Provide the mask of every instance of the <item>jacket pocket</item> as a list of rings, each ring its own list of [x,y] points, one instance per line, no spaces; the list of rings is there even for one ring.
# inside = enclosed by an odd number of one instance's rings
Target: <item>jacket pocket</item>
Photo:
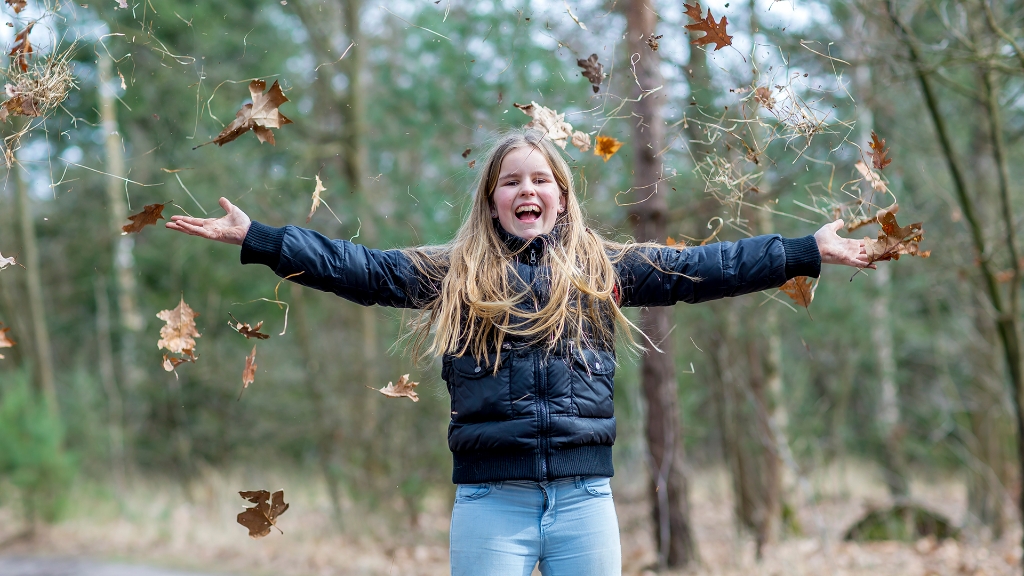
[[[588,350],[578,350],[573,353],[572,372],[572,390],[573,400],[580,417],[603,418],[610,418],[614,415],[613,394],[613,383],[615,367],[615,356],[611,352]]]
[[[490,354],[480,361],[469,355],[451,358],[451,368],[448,372],[448,386],[451,396],[451,417],[454,422],[469,423],[506,420],[511,419],[510,379],[512,356],[503,352],[499,368],[495,374],[494,367],[496,354]]]

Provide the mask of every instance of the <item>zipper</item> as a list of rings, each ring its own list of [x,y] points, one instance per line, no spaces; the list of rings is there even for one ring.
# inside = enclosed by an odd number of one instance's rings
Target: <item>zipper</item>
[[[548,477],[548,448],[549,440],[547,436],[549,425],[549,416],[547,406],[547,386],[546,373],[541,370],[539,354],[533,353],[534,358],[535,372],[538,382],[538,407],[540,414],[540,428],[538,432],[540,439],[540,453],[541,475],[540,481],[547,481]]]
[[[537,260],[536,251],[535,249],[531,249],[530,254],[530,262],[531,266],[536,266],[537,264]]]

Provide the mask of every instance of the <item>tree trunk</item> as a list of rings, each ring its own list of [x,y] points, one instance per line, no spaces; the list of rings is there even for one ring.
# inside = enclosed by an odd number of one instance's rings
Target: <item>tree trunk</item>
[[[56,418],[59,412],[53,365],[51,342],[46,322],[46,313],[40,271],[40,259],[31,200],[29,196],[27,184],[23,181],[22,166],[15,161],[9,172],[9,181],[13,185],[20,217],[21,242],[24,253],[24,258],[27,298],[32,330],[33,358],[34,369],[33,374],[36,385],[42,394],[48,410]]]
[[[123,431],[123,400],[116,381],[111,330],[111,318],[106,279],[101,274],[94,277],[94,287],[96,306],[97,353],[100,376],[107,403],[107,423],[108,441],[110,445],[110,464],[113,471],[114,482],[119,494],[122,494],[125,487],[125,474],[126,468]]]
[[[642,385],[647,407],[646,436],[651,459],[650,494],[653,506],[653,519],[657,536],[659,565],[663,568],[687,566],[696,559],[696,546],[691,529],[686,479],[683,467],[684,457],[671,333],[672,313],[671,308],[656,307],[641,309],[639,327],[666,352],[649,351],[644,357],[641,370]],[[663,124],[658,93],[643,92],[633,107],[639,121],[634,124],[634,203],[630,215],[637,240],[664,242],[666,237],[666,203],[661,184],[662,164],[657,154],[663,148]],[[636,66],[637,81],[645,91],[661,85],[658,54],[647,47],[643,37],[655,33],[657,16],[649,0],[631,0],[627,9],[627,32],[629,53],[641,56]]]

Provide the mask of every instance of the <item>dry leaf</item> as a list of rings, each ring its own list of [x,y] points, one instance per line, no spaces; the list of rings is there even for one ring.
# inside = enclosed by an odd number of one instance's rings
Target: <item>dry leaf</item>
[[[419,401],[418,394],[413,390],[418,384],[418,382],[409,382],[409,373],[401,376],[396,385],[388,382],[388,385],[378,390],[381,393],[386,396],[395,398],[406,397],[415,402]]]
[[[887,191],[887,187],[880,175],[872,170],[862,161],[858,161],[855,165],[855,167],[861,174],[867,182],[871,185],[873,190],[881,192]]]
[[[472,151],[471,148],[466,148],[462,153],[461,155],[464,159],[468,157]]]
[[[665,245],[668,246],[674,246],[678,244],[678,243],[673,237],[669,236],[666,241]]]
[[[872,130],[871,135],[872,140],[869,142],[869,146],[872,152],[871,154],[872,164],[875,169],[882,170],[891,163],[892,159],[886,157],[889,151],[889,150],[885,148],[885,139],[879,139],[876,133]]]
[[[534,128],[544,131],[547,138],[564,150],[568,140],[573,137],[574,128],[564,120],[564,114],[559,114],[554,110],[540,105],[535,102],[525,105],[516,103],[512,104],[533,119],[527,124],[525,128]],[[589,146],[589,138],[586,145]]]
[[[249,384],[253,383],[257,366],[255,362],[256,352],[256,346],[255,343],[252,352],[245,358],[245,366],[243,370],[242,377],[243,387],[237,399],[240,400],[242,394]]]
[[[152,204],[144,206],[143,211],[127,217],[133,223],[122,226],[122,235],[140,232],[142,228],[148,225],[155,225],[159,219],[164,219],[161,212],[167,203],[161,204]]]
[[[598,136],[595,148],[595,155],[601,156],[606,163],[618,150],[624,144],[613,137],[603,136]]]
[[[817,284],[812,278],[804,276],[799,276],[789,280],[778,289],[787,295],[798,305],[805,308],[808,308],[813,299]]]
[[[662,39],[664,35],[660,35],[656,36],[649,36],[646,40],[647,45],[656,53],[659,49],[659,44],[658,40]]]
[[[315,177],[315,189],[312,198],[312,206],[306,221],[308,223],[321,203],[320,193],[326,190],[318,174]]]
[[[157,344],[159,348],[163,348],[174,354],[182,354],[180,358],[164,355],[163,368],[170,372],[178,365],[184,362],[193,362],[199,357],[194,354],[195,344],[194,338],[200,337],[194,320],[198,315],[184,302],[182,297],[178,306],[172,310],[164,310],[155,315],[160,319],[165,321],[166,325],[162,327],[160,333],[161,337]]]
[[[247,509],[237,515],[237,522],[249,530],[249,536],[254,539],[262,538],[271,532],[271,526],[278,528],[279,532],[283,533],[276,524],[276,519],[289,509],[289,504],[284,502],[283,489],[272,494],[266,490],[240,491],[239,495],[244,499],[256,505]]]
[[[573,21],[580,26],[583,30],[587,30],[586,25],[577,18],[572,12],[567,2],[565,2],[566,9],[568,14]]]
[[[919,256],[925,258],[930,256],[930,251],[920,251],[919,243],[923,236],[923,223],[915,223],[900,228],[895,217],[898,207],[895,203],[891,208],[880,212],[876,219],[882,227],[878,234],[877,241],[865,237],[865,249],[870,263],[891,260],[898,260],[901,255]]]
[[[278,128],[293,122],[278,111],[279,106],[288,101],[276,80],[265,94],[266,83],[262,80],[254,80],[248,85],[252,98],[252,103],[246,104],[237,112],[236,117],[217,137],[201,146],[211,143],[215,143],[221,146],[234,140],[247,131],[253,130],[261,143],[268,142],[274,145],[275,140],[270,128]]]
[[[33,53],[34,50],[29,40],[29,35],[35,23],[34,21],[28,24],[23,30],[16,35],[14,44],[9,55],[18,65],[22,72],[27,72],[28,68],[27,60],[27,56]]]
[[[754,92],[755,100],[762,106],[771,112],[776,104],[776,102],[772,95],[770,88],[766,87],[757,87]]]
[[[267,339],[271,336],[259,332],[260,328],[262,327],[263,321],[258,322],[255,327],[251,327],[248,323],[240,322],[229,312],[229,316],[234,321],[234,325],[229,321],[229,326],[234,330],[244,336],[248,339],[252,338],[261,339]]]
[[[476,162],[475,158],[474,160],[472,160],[468,163],[468,167],[469,169],[473,169],[475,166]]]
[[[575,131],[572,136],[571,143],[575,146],[582,152],[587,152],[590,148],[591,144],[590,135],[580,131]]]
[[[7,333],[11,328],[0,328],[0,348],[12,348],[17,343],[8,337]],[[4,355],[0,354],[0,359],[4,359]],[[0,323],[0,327],[2,327],[4,323]]]
[[[879,210],[874,216],[855,219],[851,219],[850,223],[845,228],[847,232],[852,232],[866,225],[876,223],[878,222],[878,218],[882,216],[884,212],[889,212],[894,215],[898,212],[899,208],[897,204],[894,204],[888,208]]]
[[[11,265],[17,264],[14,257],[10,257],[6,258],[0,254],[0,271]]]
[[[689,17],[695,21],[701,21],[703,18],[703,11],[699,1],[697,1],[694,5],[690,5],[684,2],[685,15]]]
[[[26,0],[5,0],[6,4],[12,7],[12,8],[16,14],[23,10],[26,6],[27,2]]]
[[[589,81],[592,85],[594,93],[598,93],[600,89],[600,85],[603,79],[603,64],[599,63],[597,54],[592,54],[588,59],[577,59],[577,65],[583,69],[583,74]]]
[[[162,365],[166,372],[174,371],[177,366],[186,362],[195,362],[198,358],[198,356],[194,354],[192,349],[184,349],[181,357],[170,356],[167,354],[163,354],[163,363]]]
[[[698,1],[694,7],[684,3],[686,15],[693,19],[695,23],[683,26],[689,30],[703,32],[707,33],[703,37],[692,40],[691,44],[700,46],[715,43],[716,45],[714,50],[718,50],[726,46],[731,46],[732,36],[728,35],[726,29],[728,23],[727,18],[723,16],[720,22],[716,22],[713,17],[710,9],[708,9],[706,18],[701,19],[701,8]]]
[[[9,115],[32,117],[37,117],[42,114],[32,94],[24,92],[20,85],[5,84],[5,92],[9,99],[0,104],[0,121],[5,121]]]

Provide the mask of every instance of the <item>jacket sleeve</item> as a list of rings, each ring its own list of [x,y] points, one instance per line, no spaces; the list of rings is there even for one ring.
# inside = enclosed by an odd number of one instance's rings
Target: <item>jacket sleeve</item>
[[[820,254],[813,236],[791,239],[775,235],[764,235],[733,242],[720,242],[704,246],[681,248],[640,248],[624,257],[619,264],[619,281],[622,294],[621,306],[659,306],[672,305],[678,302],[696,303],[746,294],[780,286],[792,277],[803,276],[817,277],[820,272]]]
[[[437,289],[431,291],[409,257],[400,250],[376,250],[344,240],[332,240],[315,231],[293,226],[277,228],[253,221],[243,242],[241,253],[241,264],[257,263],[266,265],[282,278],[292,276],[290,280],[305,286],[332,293],[362,305],[378,305],[403,308],[418,308],[431,300]]]

